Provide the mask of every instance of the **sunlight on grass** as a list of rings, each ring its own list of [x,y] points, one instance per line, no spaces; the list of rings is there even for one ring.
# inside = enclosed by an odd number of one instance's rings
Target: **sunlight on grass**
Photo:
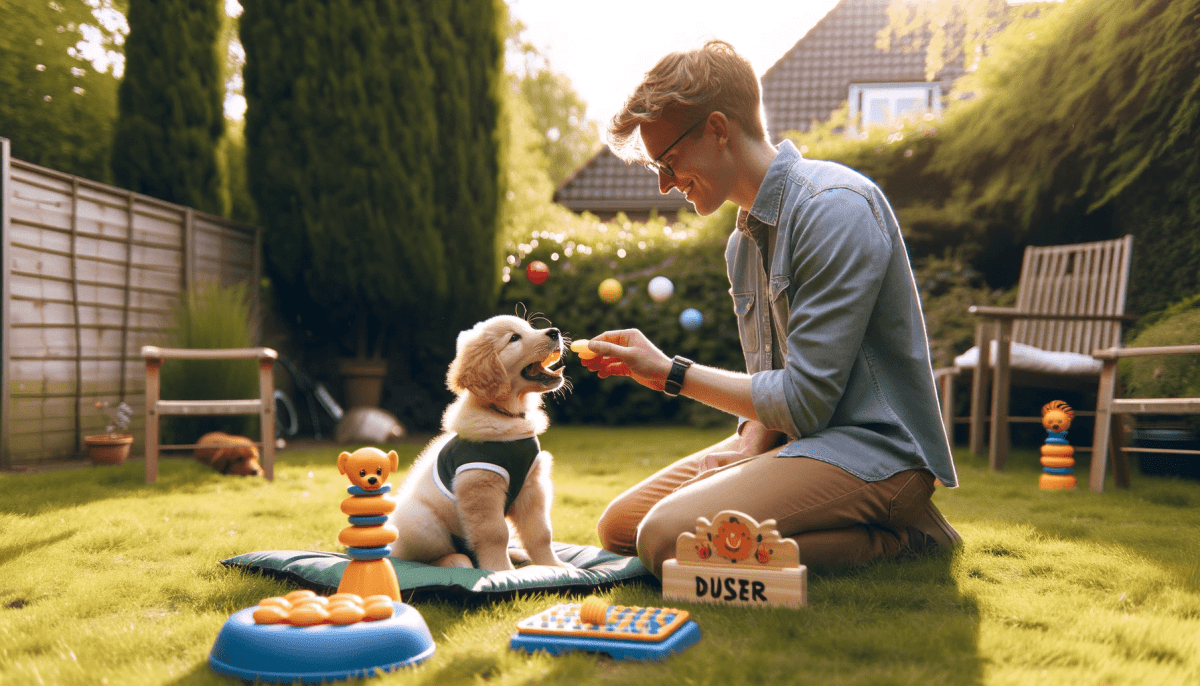
[[[364,682],[374,684],[788,684],[1174,684],[1200,681],[1200,483],[1138,476],[1129,490],[1049,492],[1038,489],[1036,454],[1015,450],[1005,473],[990,473],[983,460],[958,453],[961,489],[940,489],[934,499],[963,536],[966,544],[952,556],[935,556],[810,576],[810,606],[802,610],[752,610],[686,604],[704,633],[701,643],[662,663],[626,663],[584,654],[555,658],[511,652],[506,647],[518,621],[564,598],[540,594],[487,604],[424,600],[417,605],[438,643],[434,658],[416,668]],[[347,486],[335,465],[337,448],[279,453],[275,481],[221,476],[191,460],[167,460],[158,484],[144,485],[140,460],[119,466],[0,477],[0,682],[6,684],[230,684],[207,669],[207,651],[230,613],[295,587],[219,565],[221,559],[256,550],[342,550],[335,537],[347,522],[338,507]],[[675,458],[722,438],[728,429],[567,427],[548,431],[541,444],[555,454],[555,540],[596,546],[595,522],[611,498]],[[631,605],[663,605],[658,588],[633,583],[596,594],[610,602]],[[395,445],[406,469],[422,446]]]

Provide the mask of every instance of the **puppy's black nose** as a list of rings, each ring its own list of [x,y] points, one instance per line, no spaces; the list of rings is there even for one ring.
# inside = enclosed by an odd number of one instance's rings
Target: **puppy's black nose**
[[[555,328],[551,328],[546,331],[546,335],[552,340],[557,341],[560,337],[560,333],[559,329]]]

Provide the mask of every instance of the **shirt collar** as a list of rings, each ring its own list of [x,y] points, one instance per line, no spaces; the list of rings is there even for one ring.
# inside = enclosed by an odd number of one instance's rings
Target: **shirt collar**
[[[771,226],[777,226],[779,219],[783,192],[788,173],[794,163],[801,158],[801,153],[790,140],[784,140],[778,146],[778,153],[770,165],[758,190],[753,206],[749,211],[739,208],[737,219],[737,228],[746,233],[753,235],[756,224],[765,224]]]

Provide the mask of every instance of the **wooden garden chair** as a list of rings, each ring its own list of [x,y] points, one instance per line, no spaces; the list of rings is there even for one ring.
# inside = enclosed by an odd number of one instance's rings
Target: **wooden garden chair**
[[[1015,307],[972,306],[969,311],[978,316],[973,364],[970,352],[956,359],[956,368],[939,369],[935,374],[941,392],[943,419],[949,435],[953,437],[953,388],[965,371],[972,372],[969,443],[972,453],[984,455],[985,425],[990,429],[987,439],[990,468],[1002,470],[1008,454],[1011,422],[1040,422],[1040,416],[1010,416],[1010,386],[1069,388],[1084,386],[1097,389],[1102,365],[1090,356],[1094,350],[1120,348],[1122,323],[1134,319],[1124,313],[1130,265],[1132,235],[1113,240],[1057,246],[1030,246],[1025,249],[1018,285],[1018,298]],[[987,400],[989,379],[991,387],[990,419]],[[1095,413],[1076,410],[1077,415],[1089,416]],[[993,344],[995,348],[994,369],[992,362]],[[1014,359],[1014,345],[1019,353]]]
[[[273,480],[275,424],[273,366],[278,354],[272,348],[210,349],[185,349],[145,346],[140,349],[146,365],[145,440],[146,464],[146,483],[157,481],[159,452],[163,449],[195,449],[199,444],[159,445],[159,418],[164,415],[198,416],[260,415],[261,440],[255,444],[259,449],[264,475],[268,480]],[[259,398],[246,399],[208,400],[160,400],[160,369],[165,360],[228,360],[232,359],[257,359],[259,363]]]
[[[1126,452],[1167,452],[1200,456],[1200,450],[1186,450],[1125,446],[1123,425],[1119,416],[1125,414],[1145,415],[1200,414],[1200,398],[1120,398],[1117,372],[1119,359],[1138,356],[1187,354],[1200,355],[1200,345],[1169,346],[1126,348],[1112,348],[1094,351],[1093,356],[1103,364],[1100,378],[1092,450],[1090,477],[1090,490],[1101,492],[1104,486],[1106,465],[1111,451],[1115,486],[1129,488],[1129,476]]]

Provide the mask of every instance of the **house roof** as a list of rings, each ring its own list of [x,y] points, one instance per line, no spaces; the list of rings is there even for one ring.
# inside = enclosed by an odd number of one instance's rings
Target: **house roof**
[[[925,56],[923,49],[905,53],[903,46],[894,44],[888,52],[875,48],[877,34],[887,23],[887,8],[892,0],[842,0],[761,77],[763,100],[769,132],[773,141],[779,142],[784,132],[792,130],[807,131],[814,120],[825,120],[847,99],[850,85],[857,83],[924,82]],[[669,214],[691,206],[676,188],[666,195],[659,194],[656,176],[639,164],[626,165],[605,146],[558,187],[552,199],[574,211],[589,211],[601,215],[624,211],[630,214],[643,214],[654,208],[660,214]],[[963,73],[957,64],[944,69],[938,76],[946,93],[952,80]]]

